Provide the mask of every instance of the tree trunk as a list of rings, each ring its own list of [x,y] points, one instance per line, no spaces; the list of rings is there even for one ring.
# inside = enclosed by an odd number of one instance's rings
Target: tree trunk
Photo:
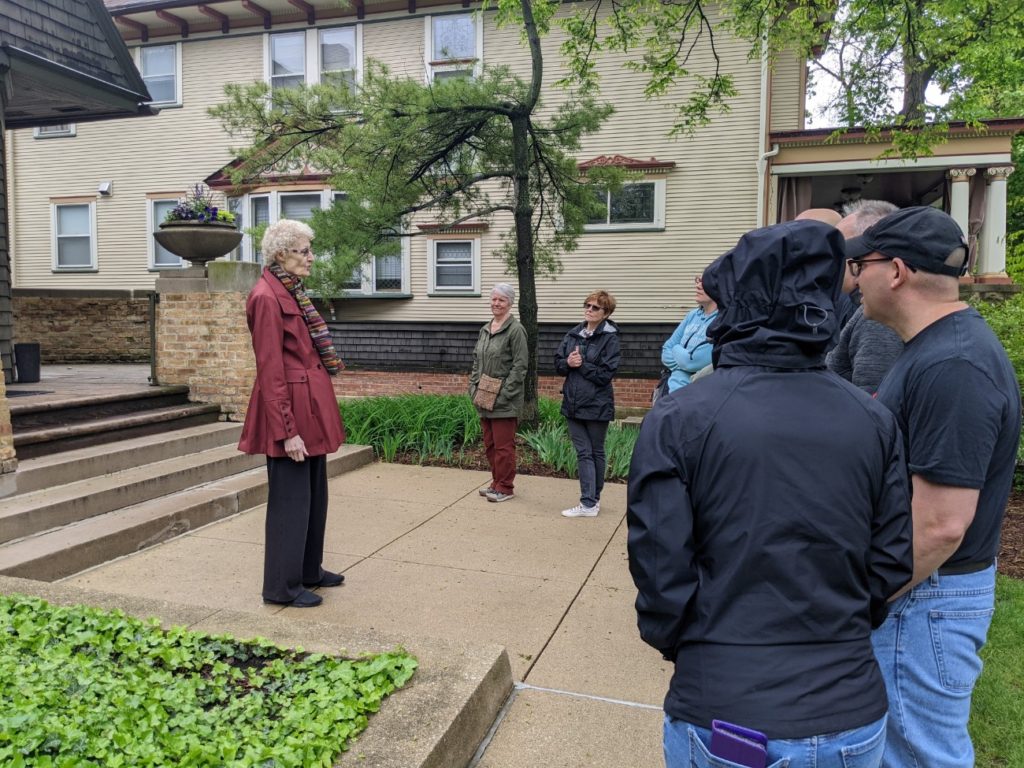
[[[525,112],[512,117],[512,154],[514,174],[514,226],[516,238],[516,264],[519,290],[518,305],[519,318],[526,332],[529,352],[528,370],[524,387],[525,400],[521,421],[526,424],[534,424],[537,419],[537,400],[538,378],[537,368],[538,314],[532,229],[533,209],[529,188],[529,117]]]
[[[934,67],[924,67],[918,62],[904,59],[904,84],[903,103],[900,114],[909,119],[924,120],[925,114],[926,90],[934,73]]]

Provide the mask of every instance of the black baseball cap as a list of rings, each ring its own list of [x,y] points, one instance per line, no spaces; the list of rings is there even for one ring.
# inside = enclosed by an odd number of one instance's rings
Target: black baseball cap
[[[859,236],[846,241],[846,255],[848,259],[859,260],[874,252],[878,252],[889,258],[899,258],[912,267],[932,273],[958,277],[966,273],[968,250],[968,244],[959,225],[951,216],[933,207],[919,206],[899,210],[878,221]]]

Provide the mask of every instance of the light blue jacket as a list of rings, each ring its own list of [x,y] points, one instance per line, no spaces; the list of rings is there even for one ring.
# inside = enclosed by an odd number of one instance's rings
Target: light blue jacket
[[[663,346],[661,356],[661,363],[672,372],[668,382],[668,390],[672,392],[690,383],[691,376],[711,363],[712,345],[707,339],[707,328],[717,316],[718,310],[706,315],[699,307],[689,312]]]

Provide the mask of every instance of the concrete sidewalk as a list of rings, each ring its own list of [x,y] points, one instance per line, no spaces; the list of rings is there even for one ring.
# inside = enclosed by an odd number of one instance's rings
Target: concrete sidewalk
[[[661,705],[672,667],[638,639],[633,604],[635,593],[627,570],[625,542],[625,485],[606,485],[599,518],[566,520],[557,513],[578,500],[577,481],[519,476],[514,500],[495,505],[476,493],[490,479],[486,473],[377,463],[332,479],[325,566],[346,573],[346,586],[322,591],[325,603],[314,610],[265,606],[261,600],[263,508],[257,508],[150,549],[66,579],[66,583],[110,592],[209,607],[316,620],[398,636],[424,636],[506,646],[518,686],[492,738],[475,764],[482,768],[637,768],[661,765]]]

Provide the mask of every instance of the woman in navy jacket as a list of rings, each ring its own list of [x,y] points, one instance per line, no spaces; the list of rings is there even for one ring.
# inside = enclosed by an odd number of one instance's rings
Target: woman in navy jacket
[[[308,276],[314,258],[310,247],[313,231],[301,221],[281,220],[267,229],[261,247],[265,257],[265,269],[248,297],[246,313],[256,359],[256,377],[239,445],[241,452],[267,455],[269,491],[267,509],[263,601],[308,608],[320,604],[323,599],[306,588],[339,586],[345,577],[321,568],[327,507],[326,455],[337,450],[345,436],[331,379],[343,367],[331,342],[329,330],[303,289],[301,278]]]
[[[556,351],[554,360],[557,373],[566,377],[562,389],[562,414],[566,416],[570,436],[577,453],[581,492],[579,504],[563,511],[564,517],[592,517],[597,515],[606,466],[604,443],[609,422],[614,418],[614,397],[612,379],[617,371],[620,357],[619,337],[615,324],[608,320],[616,305],[614,297],[605,291],[594,291],[584,301],[584,321],[567,333]]]

